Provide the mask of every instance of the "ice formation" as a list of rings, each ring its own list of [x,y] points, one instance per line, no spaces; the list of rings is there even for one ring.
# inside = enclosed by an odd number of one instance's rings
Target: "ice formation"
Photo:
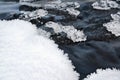
[[[111,16],[113,19],[113,20],[107,23],[103,24],[103,27],[104,25],[107,29],[107,30],[111,32],[117,36],[120,36],[120,12],[116,13],[118,14],[111,14]]]
[[[118,8],[119,6],[119,4],[114,1],[108,0],[98,0],[98,1],[93,3],[92,5],[94,9],[104,10],[108,10],[112,8]]]
[[[65,32],[66,33],[68,38],[72,40],[74,42],[79,42],[87,40],[86,39],[86,37],[84,33],[82,33],[84,32],[76,29],[72,26],[64,26],[54,22],[49,21],[51,22],[46,23],[46,25],[45,26],[50,28],[54,28],[53,29],[55,33]]]
[[[96,73],[93,73],[83,80],[120,80],[120,70],[113,69],[109,69],[103,70],[99,69],[99,71],[98,69]]]
[[[80,7],[80,4],[76,2],[62,2],[61,0],[45,0],[45,1],[42,1],[42,0],[37,0],[36,2],[35,0],[22,0],[20,2],[21,5],[33,6],[32,7],[42,7],[46,9],[57,9],[57,10],[63,11],[71,15],[73,15],[73,16],[78,16],[80,14],[80,11],[77,10],[76,8],[79,8]],[[42,3],[44,3],[42,4]],[[44,4],[44,5],[43,5]]]
[[[37,10],[31,12],[29,11],[21,11],[22,15],[19,17],[25,20],[30,21],[30,20],[40,18],[45,16],[49,13],[45,10],[41,9],[37,9]]]
[[[36,27],[36,26],[26,21],[18,20],[13,20],[11,21],[0,21],[0,80],[78,80],[78,73],[75,72],[70,60],[68,59],[67,55],[64,54],[63,51],[61,51],[55,43],[47,38],[43,37],[43,36],[38,34]]]
[[[41,35],[47,38],[50,38],[51,34],[51,33],[44,30],[40,28],[37,29],[39,35]]]
[[[77,8],[81,7],[80,6],[80,4],[76,2],[63,2],[59,3],[53,3],[45,4],[44,8],[45,6],[45,9],[54,9],[61,10],[65,12],[66,12],[71,15],[78,16],[80,13],[81,12],[76,9]]]
[[[112,19],[118,21],[120,21],[120,12],[116,13],[118,14],[111,14]]]
[[[61,3],[61,0],[20,0],[20,4],[23,5],[25,5],[35,7],[42,7],[42,4],[50,3],[53,4],[57,4]]]

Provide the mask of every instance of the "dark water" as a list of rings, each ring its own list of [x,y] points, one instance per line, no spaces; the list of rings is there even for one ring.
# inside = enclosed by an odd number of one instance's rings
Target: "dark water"
[[[48,19],[44,18],[43,19],[42,21],[45,23],[49,21],[53,21],[58,22],[64,25],[71,25],[75,26],[76,29],[83,30],[87,36],[87,41],[84,42],[74,43],[70,40],[60,34],[61,37],[56,37],[59,35],[53,35],[52,38],[59,46],[59,48],[63,50],[70,55],[69,56],[69,57],[72,61],[75,66],[77,71],[81,74],[81,79],[83,78],[90,73],[96,71],[96,69],[101,68],[105,69],[106,68],[116,68],[120,69],[120,37],[117,37],[106,30],[106,28],[102,26],[102,24],[110,21],[111,19],[110,14],[113,14],[119,11],[120,11],[119,9],[112,9],[108,11],[106,11],[94,10],[91,6],[92,2],[90,2],[87,0],[75,0],[80,2],[81,6],[81,7],[77,9],[80,10],[81,14],[75,19],[69,18],[68,17],[63,20],[56,20],[52,18]],[[24,6],[20,6],[18,2],[17,3],[15,2],[0,2],[0,19],[12,19],[19,18],[16,16],[11,14],[19,14],[19,8],[21,7],[21,11],[22,10],[26,9],[30,10],[30,7]],[[36,21],[38,20],[32,20],[31,22],[37,25],[37,27],[41,27],[41,25]],[[57,11],[58,10],[52,10],[54,11],[50,13],[58,16]],[[61,14],[61,16],[65,16],[67,15]],[[8,0],[3,0],[6,1]],[[33,9],[32,7],[31,9]],[[43,24],[42,26],[44,26]]]

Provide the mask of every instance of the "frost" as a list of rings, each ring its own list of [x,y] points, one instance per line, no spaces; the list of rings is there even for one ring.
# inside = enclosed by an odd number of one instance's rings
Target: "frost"
[[[107,30],[111,32],[117,36],[120,36],[120,12],[116,13],[118,14],[111,14],[111,16],[113,19],[113,20],[107,23],[103,24],[103,27],[104,25],[107,29]]]
[[[93,73],[83,80],[120,80],[120,70],[112,69],[108,69],[104,70],[100,69],[99,70],[98,69],[96,73]]]
[[[108,0],[98,0],[98,1],[92,4],[93,8],[95,9],[104,10],[108,10],[112,8],[118,8],[119,6],[119,4],[114,1]]]
[[[30,21],[30,20],[40,18],[45,16],[49,13],[47,11],[42,9],[39,9],[32,12],[26,11],[21,11],[22,15],[19,17],[25,20]]]
[[[71,63],[72,62],[68,59],[67,55],[64,55],[63,51],[61,51],[58,47],[53,41],[46,38],[39,34],[38,33],[36,26],[26,21],[18,20],[13,20],[11,21],[0,21],[0,80],[79,80],[78,77],[80,75],[73,70],[74,68]]]
[[[51,28],[53,28],[55,33],[65,32],[66,33],[68,38],[72,40],[74,42],[78,42],[87,40],[86,39],[86,37],[84,33],[82,33],[84,32],[76,29],[72,26],[63,26],[57,23],[53,22],[48,22],[48,24],[47,22],[45,26]]]

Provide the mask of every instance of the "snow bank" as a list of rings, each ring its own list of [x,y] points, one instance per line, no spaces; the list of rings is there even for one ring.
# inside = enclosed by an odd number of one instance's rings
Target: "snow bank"
[[[83,80],[120,80],[120,71],[115,69],[112,70],[110,69],[103,70],[99,69],[99,71],[98,69],[96,73],[93,73]]]
[[[117,36],[120,36],[120,12],[116,13],[118,14],[111,14],[111,17],[114,19],[112,21],[104,24],[102,25],[104,26],[108,29],[107,30],[111,32]]]
[[[31,12],[29,11],[21,11],[22,15],[19,17],[25,20],[30,21],[30,20],[40,18],[45,16],[49,13],[47,11],[42,9],[39,9]]]
[[[108,10],[112,8],[118,8],[119,6],[119,4],[114,1],[108,0],[98,0],[98,1],[93,3],[92,5],[94,9],[103,10]]]
[[[54,32],[56,33],[65,32],[66,33],[68,38],[72,40],[74,42],[78,42],[87,40],[86,39],[86,37],[84,33],[82,33],[84,32],[76,29],[72,26],[64,26],[54,22],[49,21],[51,22],[46,23],[45,27],[53,28]]]
[[[20,20],[13,20],[11,21],[0,21],[0,80],[78,80],[78,73],[75,72],[70,60],[68,59],[67,55],[64,55],[63,51],[60,50],[56,44],[52,41],[38,34],[36,27],[36,26],[28,22]]]

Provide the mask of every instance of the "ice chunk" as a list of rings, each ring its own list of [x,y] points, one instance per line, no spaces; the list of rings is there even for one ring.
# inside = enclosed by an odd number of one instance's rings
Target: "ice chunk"
[[[83,80],[119,80],[120,78],[120,70],[112,69],[105,69],[107,70],[98,69],[96,73],[93,73]]]
[[[107,30],[111,32],[117,36],[120,36],[120,21],[117,21],[113,20],[113,21],[103,24],[107,29]]]
[[[57,4],[59,3],[51,3],[45,4],[45,8],[47,8],[51,9],[49,8],[54,9],[52,8],[59,9],[64,9],[68,7],[71,8],[71,7],[74,8],[79,8],[80,6],[80,4],[76,2],[60,2],[62,3]],[[54,7],[53,8],[53,6],[54,6]]]
[[[42,9],[39,9],[31,12],[27,11],[21,11],[22,15],[19,17],[25,20],[30,21],[30,20],[40,18],[45,16],[49,13],[47,11]]]
[[[68,8],[66,9],[70,15],[73,15],[78,16],[80,13],[80,11],[76,10],[73,8]]]
[[[94,9],[103,10],[108,10],[112,8],[118,8],[119,4],[114,1],[108,0],[98,0],[98,1],[93,3],[92,5]]]
[[[113,20],[107,23],[103,24],[103,27],[104,25],[107,29],[107,30],[111,32],[117,36],[120,36],[120,12],[116,13],[118,14],[111,14],[111,16],[113,19]]]
[[[116,13],[118,14],[111,14],[111,16],[113,19],[114,20],[120,21],[120,12]]]
[[[0,80],[79,80],[78,78],[79,74],[75,72],[70,60],[68,59],[67,55],[64,54],[62,50],[60,50],[56,44],[51,40],[42,36],[43,35],[38,34],[36,26],[26,21],[18,20],[14,20],[10,21],[0,21]]]
[[[48,24],[47,22],[45,26],[51,28],[53,28],[55,33],[65,32],[66,33],[68,38],[72,40],[74,42],[79,42],[87,40],[86,39],[86,37],[84,33],[82,33],[84,32],[76,29],[72,26],[63,26],[57,23],[53,22],[48,22]]]
[[[61,3],[57,4],[59,3],[53,3],[45,4],[45,7],[44,5],[45,9],[53,9],[60,10],[65,12],[69,12],[67,13],[71,15],[78,16],[80,13],[81,12],[75,9],[80,7],[80,4],[76,2],[63,2]]]

